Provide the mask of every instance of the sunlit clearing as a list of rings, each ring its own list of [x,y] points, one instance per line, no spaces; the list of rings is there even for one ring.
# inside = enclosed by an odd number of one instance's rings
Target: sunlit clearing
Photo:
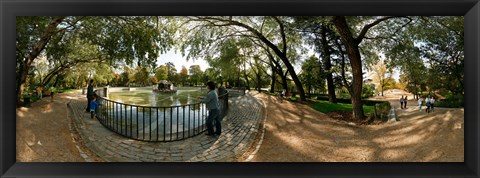
[[[462,127],[463,123],[455,123],[453,127],[453,130],[462,129]]]
[[[369,147],[359,146],[351,145],[353,146],[351,146],[344,148],[338,148],[337,151],[339,153],[343,153],[343,155],[338,155],[341,156],[349,157],[352,162],[363,162],[372,160],[375,150],[375,149]]]
[[[24,117],[24,113],[20,111],[18,113],[17,111],[17,116],[20,117]]]
[[[389,149],[382,151],[381,156],[386,160],[392,160],[405,158],[408,155],[404,149]]]
[[[452,114],[451,111],[448,111],[445,115],[445,117],[443,117],[443,121],[447,121],[451,119],[452,118]]]

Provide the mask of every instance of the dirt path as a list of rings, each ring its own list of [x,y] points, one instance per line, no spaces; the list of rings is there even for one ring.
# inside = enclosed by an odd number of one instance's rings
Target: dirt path
[[[331,119],[326,114],[318,112],[306,105],[289,102],[278,103],[275,98],[265,94],[254,94],[254,96],[263,101],[266,105],[267,115],[265,136],[258,152],[251,161],[256,162],[464,162],[464,109],[449,109],[437,108],[435,112],[428,114],[411,107],[398,113],[401,121],[395,122],[390,122],[380,125],[359,126],[341,121]],[[410,101],[409,105],[415,103]]]
[[[68,115],[68,109],[66,104],[70,99],[75,98],[73,94],[64,93],[55,95],[52,103],[49,96],[43,99],[32,104],[31,108],[18,108],[16,111],[16,147],[17,151],[16,160],[19,162],[81,162],[85,161],[80,154],[80,151],[78,150],[74,140],[75,136],[69,129],[71,121]]]

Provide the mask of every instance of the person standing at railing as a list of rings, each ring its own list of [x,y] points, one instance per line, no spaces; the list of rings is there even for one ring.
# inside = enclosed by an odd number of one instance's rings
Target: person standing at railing
[[[94,119],[94,117],[95,117],[98,106],[102,105],[97,101],[97,96],[93,95],[90,105],[90,109],[89,109],[91,114],[91,118]]]
[[[90,106],[91,102],[93,99],[94,92],[93,89],[93,84],[94,80],[92,79],[91,79],[88,86],[87,91],[87,105],[86,112],[90,112]]]
[[[221,135],[221,126],[220,113],[219,106],[218,95],[215,90],[215,84],[212,82],[208,82],[207,85],[209,90],[206,97],[202,99],[203,98],[199,97],[201,100],[202,98],[201,103],[206,103],[206,106],[208,110],[209,110],[208,115],[206,122],[207,128],[207,134],[205,135],[213,136],[217,135]],[[215,121],[215,129],[216,131],[214,133],[213,125],[213,121]]]

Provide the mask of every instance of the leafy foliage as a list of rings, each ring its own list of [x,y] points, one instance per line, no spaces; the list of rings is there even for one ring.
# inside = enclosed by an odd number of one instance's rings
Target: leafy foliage
[[[373,84],[364,84],[362,88],[362,93],[361,97],[363,98],[367,98],[373,96],[375,89],[375,85]]]
[[[319,59],[314,56],[312,56],[305,60],[302,66],[302,72],[299,76],[300,80],[302,81],[303,85],[305,85],[307,89],[307,92],[310,93],[312,89],[319,89],[324,90],[325,86],[325,78],[323,73],[322,72],[322,66],[320,63]]]
[[[190,78],[191,82],[195,85],[199,85],[198,84],[201,80],[202,79],[203,71],[202,71],[200,66],[198,65],[193,65],[189,67]]]

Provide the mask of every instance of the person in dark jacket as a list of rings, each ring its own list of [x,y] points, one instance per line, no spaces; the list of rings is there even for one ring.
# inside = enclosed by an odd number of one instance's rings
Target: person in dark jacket
[[[215,84],[212,82],[208,82],[207,85],[209,90],[206,97],[201,100],[202,103],[206,103],[206,106],[209,112],[208,111],[208,116],[206,121],[207,129],[207,134],[205,135],[213,136],[217,135],[221,135],[221,125],[220,114],[218,96],[217,92],[215,90]],[[213,126],[213,121],[215,121],[215,131],[214,133]]]
[[[91,79],[88,86],[87,91],[87,105],[86,112],[90,112],[90,106],[91,102],[93,99],[94,93],[93,88],[93,84],[94,80],[92,79]]]

